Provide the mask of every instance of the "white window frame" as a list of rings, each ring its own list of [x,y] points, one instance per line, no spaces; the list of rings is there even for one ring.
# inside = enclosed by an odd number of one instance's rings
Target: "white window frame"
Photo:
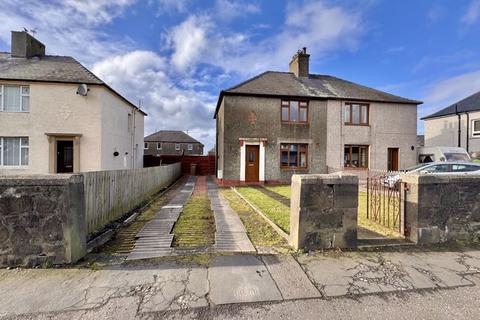
[[[471,122],[471,127],[472,137],[480,137],[480,131],[475,131],[475,122],[480,122],[480,119],[473,119]]]
[[[180,151],[181,149],[180,143],[175,143],[175,149],[176,151]]]
[[[188,151],[193,151],[193,144],[188,144]]]
[[[144,150],[147,150],[149,147],[149,143],[148,142],[144,142]]]
[[[24,113],[29,113],[31,104],[30,97],[30,88],[29,86],[21,85],[0,85],[0,112]],[[19,87],[20,89],[20,109],[16,111],[5,111],[4,100],[5,102],[5,92],[4,87],[6,86]],[[28,110],[23,110],[23,97],[29,97],[29,106]],[[29,92],[28,94],[23,94],[23,88],[28,88]]]
[[[157,150],[162,150],[162,143],[161,142],[157,142]]]
[[[22,137],[10,137],[4,136],[6,137],[0,137],[0,168],[5,169],[24,169],[28,168],[30,161],[30,141],[29,137],[24,136]],[[17,165],[4,165],[4,138],[15,138],[20,140],[19,143],[19,164]],[[28,161],[26,165],[22,165],[21,163],[22,159],[22,149],[27,149],[28,151]],[[27,139],[28,143],[26,146],[22,145],[21,139]]]

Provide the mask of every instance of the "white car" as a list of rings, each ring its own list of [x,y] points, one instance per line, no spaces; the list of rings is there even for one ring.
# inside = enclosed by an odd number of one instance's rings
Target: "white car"
[[[470,174],[480,175],[480,163],[464,162],[433,162],[429,163],[424,163],[407,169],[402,172],[406,173],[435,174],[443,175],[448,174],[465,174],[472,175]],[[395,174],[390,176],[386,176],[384,181],[384,185],[393,188],[400,179],[400,174]]]

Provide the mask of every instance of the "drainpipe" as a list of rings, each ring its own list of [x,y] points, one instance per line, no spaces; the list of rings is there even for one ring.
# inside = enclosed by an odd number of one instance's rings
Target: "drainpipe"
[[[467,120],[466,138],[466,151],[469,152],[469,133],[470,121],[469,114],[470,113],[466,112]]]
[[[458,118],[458,147],[461,147],[461,116],[458,112],[458,109],[456,104],[455,107],[455,112]]]

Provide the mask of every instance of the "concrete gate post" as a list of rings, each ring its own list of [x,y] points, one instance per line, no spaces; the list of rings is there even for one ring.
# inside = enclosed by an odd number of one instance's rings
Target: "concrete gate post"
[[[307,250],[327,248],[349,248],[356,247],[357,242],[358,181],[358,177],[354,175],[341,173],[333,174],[303,175],[293,175],[292,180],[290,218],[290,244],[296,249],[303,249]]]

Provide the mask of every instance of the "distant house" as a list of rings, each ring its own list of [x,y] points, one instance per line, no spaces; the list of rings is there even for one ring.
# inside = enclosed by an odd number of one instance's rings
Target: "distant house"
[[[396,170],[416,164],[417,106],[422,102],[396,96],[331,76],[309,73],[309,56],[305,48],[294,55],[289,65],[290,72],[267,71],[220,93],[215,113],[217,133],[216,139],[217,177],[229,182],[289,181],[292,175],[298,173],[325,173],[343,170],[360,173],[368,169]]]
[[[0,53],[0,174],[67,173],[73,172],[138,168],[143,166],[143,152],[144,118],[146,114],[97,77],[72,57],[45,55],[45,46],[26,32],[12,32],[11,53]]]
[[[424,122],[425,146],[435,146],[462,147],[471,153],[476,153],[480,152],[480,91],[466,98],[423,118]]]
[[[208,153],[209,156],[215,156],[216,154],[216,146],[213,146],[215,147],[211,147],[213,148],[209,150]]]
[[[161,130],[144,138],[144,154],[153,156],[170,155],[203,155],[203,151],[204,145],[200,142],[182,131],[165,130]]]

